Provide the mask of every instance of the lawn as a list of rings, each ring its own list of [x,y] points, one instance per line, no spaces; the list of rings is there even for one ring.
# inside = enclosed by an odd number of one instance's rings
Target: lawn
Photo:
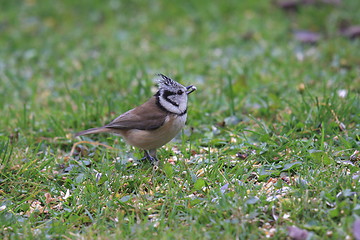
[[[1,2],[0,30],[0,239],[287,239],[355,239],[358,229],[352,227],[360,217],[360,46],[359,30],[349,34],[349,28],[360,25],[360,0],[291,2],[236,0],[212,2],[203,0],[177,1],[115,1],[87,0],[71,1],[14,0]],[[117,136],[102,134],[73,138],[75,132],[105,124],[124,112],[144,102],[157,91],[153,76],[161,72],[186,85],[194,84],[198,90],[190,95],[187,125],[179,136],[157,152],[161,163],[157,171],[149,163],[136,161],[143,156],[140,150],[128,146]],[[90,143],[74,144],[82,140]]]

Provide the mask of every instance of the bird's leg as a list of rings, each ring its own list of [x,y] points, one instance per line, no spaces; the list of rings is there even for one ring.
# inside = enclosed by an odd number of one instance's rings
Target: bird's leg
[[[149,150],[144,150],[144,157],[139,160],[140,161],[142,162],[147,160],[151,162],[151,157],[148,151]]]
[[[147,158],[148,154],[146,150],[144,150],[144,154],[145,153],[143,158],[139,159],[139,161],[144,162],[142,161],[148,160],[148,156]]]
[[[145,157],[140,160],[142,160],[146,159],[149,160],[152,165],[156,165],[157,166],[159,161],[156,156],[156,149],[150,149],[152,150],[147,151],[149,150],[144,150],[145,154]]]

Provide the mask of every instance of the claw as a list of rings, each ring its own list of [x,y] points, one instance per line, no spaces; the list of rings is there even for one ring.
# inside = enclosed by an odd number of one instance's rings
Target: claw
[[[139,161],[142,161],[146,159],[154,166],[158,166],[159,160],[155,157],[151,156],[148,151],[145,150],[144,153],[145,151],[145,156]]]

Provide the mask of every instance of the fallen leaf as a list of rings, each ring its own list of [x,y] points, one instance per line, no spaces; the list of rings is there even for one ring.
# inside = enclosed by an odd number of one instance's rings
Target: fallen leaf
[[[306,230],[299,228],[295,226],[291,226],[287,228],[288,232],[288,235],[291,239],[296,240],[304,240],[308,238],[309,232]]]
[[[227,183],[221,187],[220,190],[222,193],[225,193],[229,186],[229,184]]]
[[[341,33],[342,35],[351,39],[354,39],[360,37],[360,25],[356,25],[354,26],[350,26],[345,28],[341,30]]]
[[[280,8],[281,8],[286,11],[293,12],[299,11],[298,10],[298,9],[301,4],[299,1],[295,0],[289,0],[287,1],[279,1],[275,4]]]
[[[353,235],[356,240],[360,240],[360,219],[358,219],[354,222],[353,227]]]
[[[316,44],[321,39],[321,35],[319,33],[303,30],[297,30],[299,31],[295,31],[293,35],[296,40],[302,43],[309,44]]]

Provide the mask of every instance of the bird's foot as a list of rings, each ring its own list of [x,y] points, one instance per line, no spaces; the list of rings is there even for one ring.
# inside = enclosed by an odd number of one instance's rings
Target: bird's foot
[[[154,166],[158,166],[159,164],[159,160],[155,157],[151,156],[149,153],[145,152],[145,156],[139,160],[142,162],[147,160]]]
[[[148,161],[152,164],[150,165],[157,166],[158,166],[159,162],[159,160],[155,157],[149,156],[147,157]]]
[[[148,160],[149,159],[145,156],[142,158],[138,160],[141,162],[143,162]]]

